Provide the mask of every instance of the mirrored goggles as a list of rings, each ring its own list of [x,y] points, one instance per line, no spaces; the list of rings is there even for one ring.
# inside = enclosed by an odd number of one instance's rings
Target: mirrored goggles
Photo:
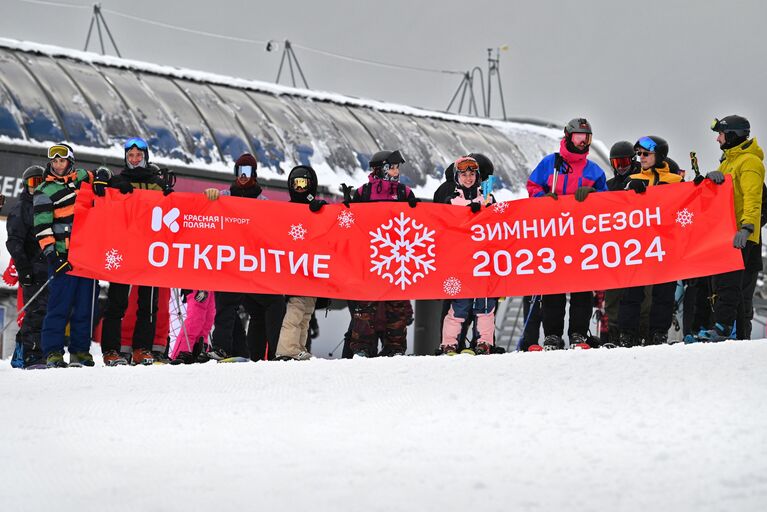
[[[73,159],[73,155],[71,149],[66,146],[60,145],[54,145],[49,148],[48,153],[48,159],[52,160],[57,157],[67,159]]]
[[[572,133],[571,136],[571,140],[574,145],[578,145],[584,143],[590,145],[592,139],[592,135],[587,133]]]
[[[613,158],[610,160],[611,164],[614,169],[624,169],[630,167],[633,159],[629,157],[621,157],[619,158]]]
[[[643,148],[651,152],[655,152],[657,145],[655,141],[648,137],[643,137],[638,140],[637,144]]]
[[[124,145],[124,148],[126,151],[130,149],[134,146],[143,151],[148,149],[147,142],[143,139],[138,137],[134,137],[127,140]]]
[[[293,186],[294,190],[307,190],[310,185],[310,179],[305,177],[297,177],[293,179]]]
[[[256,172],[256,168],[252,166],[246,165],[248,166],[239,166],[237,169],[237,176],[244,176],[248,178],[252,178],[255,177]]]
[[[478,163],[472,158],[464,157],[459,159],[454,163],[455,167],[458,172],[467,171],[472,171],[476,173],[479,169]]]
[[[43,181],[43,180],[42,176],[34,176],[27,178],[25,181],[26,186],[33,188],[35,188],[40,185]]]
[[[399,168],[399,163],[394,163],[392,164],[387,163],[383,164],[382,169],[385,173],[386,172],[390,170],[398,170]]]

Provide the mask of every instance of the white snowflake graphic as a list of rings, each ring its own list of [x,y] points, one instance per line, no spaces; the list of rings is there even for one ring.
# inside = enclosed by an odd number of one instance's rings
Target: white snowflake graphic
[[[370,231],[371,239],[371,272],[375,272],[381,277],[398,286],[403,290],[409,285],[424,277],[431,271],[435,270],[434,238],[435,230],[431,230],[400,212],[399,216],[382,225],[375,231]]]
[[[502,214],[505,212],[509,205],[509,203],[507,202],[502,202],[498,203],[493,204],[493,210],[495,213]]]
[[[290,229],[288,234],[294,241],[299,240],[304,240],[307,231],[301,223],[296,225],[291,225],[291,229]]]
[[[682,229],[688,225],[691,225],[693,222],[694,213],[685,208],[677,212],[676,222],[681,225]]]
[[[123,256],[115,249],[110,249],[112,250],[106,252],[105,257],[105,270],[111,270],[117,269],[120,267],[123,260]]]
[[[339,226],[343,228],[348,229],[354,224],[355,218],[354,214],[350,211],[345,209],[341,210],[337,218]]]
[[[453,296],[457,295],[461,290],[461,282],[458,278],[452,277],[447,278],[443,283],[443,288],[444,292],[448,295]]]

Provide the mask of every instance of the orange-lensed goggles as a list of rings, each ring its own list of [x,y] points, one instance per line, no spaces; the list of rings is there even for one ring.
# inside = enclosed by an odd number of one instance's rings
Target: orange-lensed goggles
[[[477,162],[473,158],[467,157],[461,157],[454,163],[455,169],[459,172],[472,171],[476,173],[480,170]]]
[[[614,169],[624,169],[630,167],[632,163],[632,158],[628,157],[622,157],[618,158],[613,158],[610,160],[611,164]]]
[[[42,176],[34,176],[27,178],[25,181],[26,186],[33,188],[35,188],[40,185],[43,181],[43,180]]]

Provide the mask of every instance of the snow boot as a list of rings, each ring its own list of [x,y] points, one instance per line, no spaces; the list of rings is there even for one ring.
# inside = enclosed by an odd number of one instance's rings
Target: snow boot
[[[564,349],[564,341],[562,337],[557,335],[547,335],[544,340],[543,346],[545,350],[560,350]]]

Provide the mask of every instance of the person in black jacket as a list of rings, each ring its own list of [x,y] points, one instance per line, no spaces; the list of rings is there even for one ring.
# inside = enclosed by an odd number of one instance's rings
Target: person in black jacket
[[[275,359],[276,351],[285,310],[284,295],[255,294],[215,291],[216,312],[212,337],[212,347],[208,354],[211,358],[219,360],[228,359],[233,356],[245,357],[249,356],[251,360]],[[209,200],[216,200],[222,195],[258,199],[262,191],[257,179],[257,159],[252,155],[246,152],[236,160],[234,168],[235,180],[228,190],[220,191],[214,188],[205,189],[204,193]],[[250,315],[247,336],[249,354],[235,352],[233,335],[236,317],[241,304]]]
[[[48,277],[48,267],[36,238],[34,227],[33,196],[35,188],[43,181],[44,168],[36,165],[25,169],[22,178],[24,186],[17,202],[7,217],[7,239],[6,246],[15,263],[24,301],[27,306],[22,324],[16,336],[16,341],[21,347],[21,356],[24,368],[45,363],[41,346],[41,330],[47,307],[48,293],[45,289],[35,298],[34,302],[28,302],[46,282]]]

